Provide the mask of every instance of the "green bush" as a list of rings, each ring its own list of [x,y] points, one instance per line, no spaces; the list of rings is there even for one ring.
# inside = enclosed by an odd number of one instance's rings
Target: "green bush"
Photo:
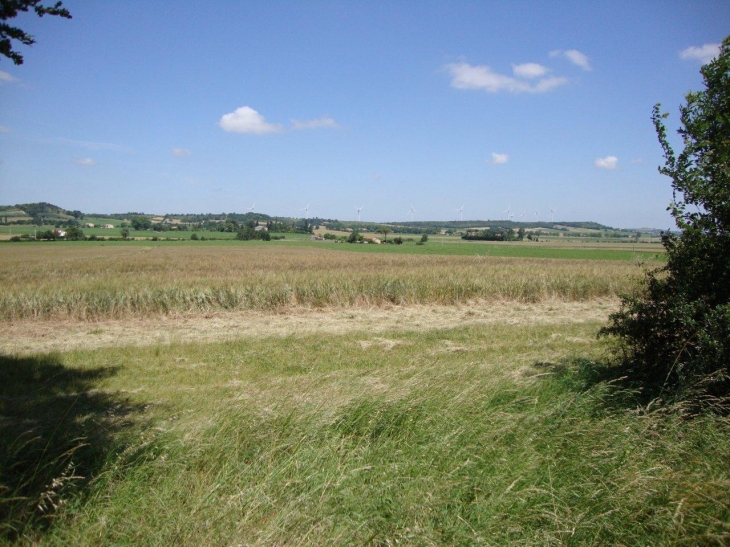
[[[639,383],[648,397],[659,397],[704,406],[708,403],[727,411],[730,401],[730,138],[730,36],[724,40],[719,57],[701,68],[706,90],[686,95],[687,104],[680,109],[682,128],[678,131],[684,144],[682,152],[677,156],[668,143],[663,121],[668,115],[660,113],[660,105],[654,106],[653,119],[665,159],[665,165],[659,171],[672,179],[674,198],[669,208],[681,231],[680,235],[662,234],[667,256],[666,267],[647,273],[643,292],[638,296],[624,298],[622,308],[611,316],[611,323],[601,334],[619,337],[623,353],[623,363],[628,379]]]

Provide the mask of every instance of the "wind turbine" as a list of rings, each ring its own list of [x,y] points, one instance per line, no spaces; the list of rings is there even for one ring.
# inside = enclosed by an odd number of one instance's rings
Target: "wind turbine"
[[[524,218],[525,216],[526,210],[523,210],[523,212],[520,217],[522,222],[524,222]]]
[[[506,213],[506,220],[510,220],[509,219],[510,214],[511,206],[508,206],[508,208],[502,212],[505,213]]]
[[[353,207],[357,210],[358,218],[358,224],[360,221],[360,213],[363,207]]]
[[[249,209],[249,210],[252,214],[254,212],[255,206],[256,203],[254,202],[252,206]]]
[[[455,209],[460,213],[460,221],[463,221],[463,211],[465,203],[459,209]]]
[[[413,215],[416,211],[412,205],[411,204],[410,210],[411,218],[411,222],[413,222]]]
[[[308,214],[309,208],[311,202],[307,204],[307,206],[299,210],[301,211],[301,210],[305,211],[305,218],[308,218]]]
[[[550,208],[551,218],[551,223],[554,222],[554,209],[552,208]]]

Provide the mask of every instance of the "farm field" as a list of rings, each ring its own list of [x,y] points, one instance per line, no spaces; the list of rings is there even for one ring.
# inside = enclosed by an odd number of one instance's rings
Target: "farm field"
[[[167,244],[129,243],[64,243],[0,245],[0,485],[0,541],[42,545],[473,545],[725,545],[730,538],[729,421],[722,417],[701,416],[688,420],[679,413],[645,406],[635,394],[614,389],[610,374],[611,341],[595,337],[622,294],[637,290],[642,270],[636,259],[566,258],[352,251],[379,246],[307,242]]]

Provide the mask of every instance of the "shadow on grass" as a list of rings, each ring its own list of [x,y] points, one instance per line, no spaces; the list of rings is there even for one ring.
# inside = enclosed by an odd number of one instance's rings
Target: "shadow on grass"
[[[28,539],[46,529],[58,509],[72,496],[82,496],[92,477],[99,472],[115,442],[115,436],[130,423],[128,417],[142,409],[110,394],[93,390],[98,381],[117,373],[117,368],[107,367],[83,370],[66,367],[57,356],[12,357],[0,355],[0,540]]]
[[[596,412],[607,411],[649,411],[658,401],[656,392],[647,389],[639,382],[631,380],[634,371],[628,366],[610,359],[599,360],[574,357],[561,359],[558,363],[548,362],[539,362],[532,365],[536,368],[552,373],[552,377],[563,387],[575,393],[586,393],[590,391],[596,401]]]

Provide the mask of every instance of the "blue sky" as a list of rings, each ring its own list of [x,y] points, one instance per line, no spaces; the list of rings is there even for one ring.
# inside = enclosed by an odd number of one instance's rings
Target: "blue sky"
[[[657,101],[671,114],[668,124],[673,133],[685,92],[703,87],[699,69],[730,30],[730,3],[714,1],[506,2],[339,2],[139,1],[63,0],[73,20],[23,14],[13,21],[37,38],[34,47],[16,46],[26,60],[21,67],[0,59],[0,204],[45,201],[86,212],[212,213],[256,211],[278,216],[303,216],[308,203],[310,216],[355,220],[359,206],[363,221],[408,221],[412,205],[416,220],[456,220],[463,204],[463,219],[498,219],[509,206],[515,220],[550,219],[572,221],[591,220],[618,227],[674,227],[666,208],[671,196],[670,180],[656,172],[663,158],[649,116]]]

